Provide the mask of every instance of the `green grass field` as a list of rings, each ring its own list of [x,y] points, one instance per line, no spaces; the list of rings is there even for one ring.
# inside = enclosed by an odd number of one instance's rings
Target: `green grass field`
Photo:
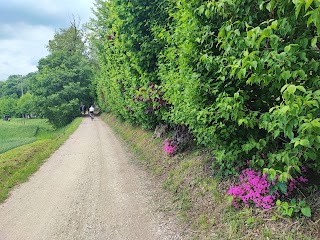
[[[4,201],[7,198],[10,191],[14,186],[27,180],[30,175],[37,171],[37,170],[46,159],[77,129],[83,118],[77,118],[71,123],[63,128],[55,129],[46,120],[34,119],[22,120],[24,119],[14,119],[10,122],[0,121],[0,149],[4,149],[3,144],[9,145],[6,147],[12,149],[1,153],[0,151],[0,203]],[[27,144],[28,141],[34,141],[31,143]]]
[[[37,139],[48,138],[44,135],[51,134],[54,129],[46,120],[42,119],[11,119],[11,121],[0,121],[0,154],[12,149],[36,141]]]

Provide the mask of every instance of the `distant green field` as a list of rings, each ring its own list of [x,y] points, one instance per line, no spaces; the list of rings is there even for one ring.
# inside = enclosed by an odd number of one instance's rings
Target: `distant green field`
[[[14,119],[10,122],[5,122],[0,119],[0,149],[4,149],[2,144],[6,144],[12,149],[0,154],[0,204],[7,198],[10,191],[14,186],[27,180],[30,175],[37,171],[43,162],[62,144],[78,127],[82,123],[82,118],[77,118],[71,123],[63,128],[55,129],[46,120],[30,119],[26,120],[22,119]],[[29,144],[24,144],[28,141],[32,141],[33,139],[37,140]],[[23,146],[16,147],[19,144]]]
[[[9,150],[26,144],[31,143],[42,137],[41,136],[45,135],[53,131],[53,127],[44,119],[11,119],[11,122],[0,120],[0,154],[5,152]]]

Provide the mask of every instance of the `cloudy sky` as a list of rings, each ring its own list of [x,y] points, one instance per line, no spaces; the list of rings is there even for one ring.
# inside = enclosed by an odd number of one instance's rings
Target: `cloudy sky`
[[[66,28],[70,26],[70,22],[74,16],[76,20],[79,18],[81,19],[81,24],[87,22],[92,15],[91,9],[95,0],[7,0],[0,0],[0,80],[6,80],[9,75],[19,74],[24,75],[37,70],[37,64],[40,59],[48,54],[45,46],[47,45],[49,40],[53,38],[55,32],[61,28]]]

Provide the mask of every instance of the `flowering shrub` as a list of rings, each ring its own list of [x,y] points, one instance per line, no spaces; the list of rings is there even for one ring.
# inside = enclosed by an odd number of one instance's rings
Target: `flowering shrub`
[[[297,187],[302,184],[309,182],[306,178],[302,176],[292,179],[285,183],[277,181],[279,176],[276,176],[276,180],[269,182],[267,178],[267,174],[262,175],[260,171],[256,171],[248,168],[243,170],[239,177],[240,184],[233,187],[231,186],[227,194],[232,196],[232,202],[234,206],[238,208],[240,204],[246,207],[253,203],[257,207],[261,207],[265,209],[269,209],[275,205],[275,200],[280,197],[283,198],[287,197],[292,194]],[[278,185],[286,187],[284,188],[279,188]],[[277,189],[279,189],[282,194],[280,194]],[[270,190],[275,189],[277,190]]]
[[[268,209],[275,205],[276,196],[270,193],[270,187],[271,183],[267,181],[267,174],[261,175],[261,171],[256,171],[248,168],[243,170],[239,178],[240,182],[239,186],[232,187],[231,186],[227,194],[233,196],[233,204],[235,207],[239,207],[239,203],[242,203],[245,207],[249,207],[250,203],[254,203],[256,207],[261,207],[265,209]]]
[[[177,149],[177,148],[176,146],[172,146],[170,141],[169,140],[165,140],[164,143],[165,144],[163,148],[165,152],[171,156],[174,154]]]

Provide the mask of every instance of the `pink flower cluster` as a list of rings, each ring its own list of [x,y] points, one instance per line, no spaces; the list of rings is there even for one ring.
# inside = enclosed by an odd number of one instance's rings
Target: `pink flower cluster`
[[[270,187],[271,183],[267,181],[267,174],[262,175],[260,171],[256,171],[249,168],[243,170],[239,178],[240,182],[239,186],[231,187],[230,188],[227,194],[233,196],[233,204],[235,207],[239,207],[239,203],[242,203],[245,207],[249,207],[252,202],[257,207],[261,207],[265,209],[269,209],[276,204],[275,203],[276,197],[270,193]]]
[[[165,140],[164,143],[165,144],[163,148],[164,151],[171,156],[172,156],[177,149],[177,146],[172,146],[170,141],[169,140]]]
[[[293,193],[298,187],[300,185],[307,183],[309,180],[302,176],[298,176],[293,179],[288,181],[286,193],[281,196],[277,190],[271,193],[270,186],[275,186],[278,180],[278,176],[276,176],[276,180],[271,182],[267,181],[267,174],[262,175],[260,171],[256,171],[249,168],[247,168],[240,173],[239,180],[240,181],[239,185],[233,187],[231,186],[227,194],[233,196],[233,205],[238,208],[240,204],[248,208],[252,203],[257,207],[261,207],[265,209],[269,209],[275,205],[275,200],[280,197],[281,198],[287,197]],[[305,170],[301,171],[305,173]]]

